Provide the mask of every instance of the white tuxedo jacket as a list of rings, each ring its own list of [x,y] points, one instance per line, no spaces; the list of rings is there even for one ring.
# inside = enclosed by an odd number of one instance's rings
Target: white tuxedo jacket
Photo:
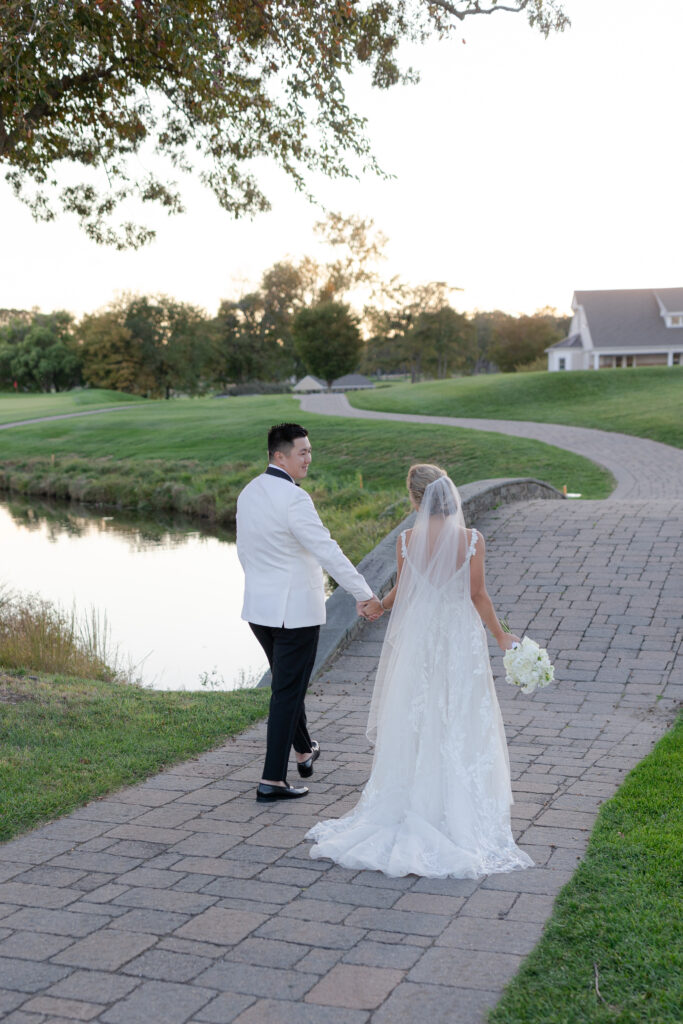
[[[239,495],[237,503],[237,552],[245,574],[245,588],[242,618],[255,624],[291,628],[324,624],[326,620],[323,568],[357,600],[368,600],[372,595],[371,589],[339,547],[321,521],[308,493],[288,479],[264,473],[250,482]]]

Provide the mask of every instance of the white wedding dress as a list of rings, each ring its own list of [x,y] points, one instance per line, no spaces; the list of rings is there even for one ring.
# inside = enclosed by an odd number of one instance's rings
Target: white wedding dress
[[[479,536],[465,529],[456,488],[446,476],[428,486],[407,549],[403,538],[405,559],[377,673],[367,733],[376,745],[371,775],[356,807],[341,818],[318,822],[306,836],[316,842],[310,852],[312,858],[328,858],[347,868],[378,870],[390,876],[462,877],[470,878],[532,866],[533,860],[515,844],[510,827],[511,790],[508,755],[501,715],[494,688],[484,628],[470,597],[470,562]]]

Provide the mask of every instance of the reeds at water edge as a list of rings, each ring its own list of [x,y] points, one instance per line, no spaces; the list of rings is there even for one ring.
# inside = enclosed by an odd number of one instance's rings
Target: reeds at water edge
[[[91,607],[88,612],[79,615],[74,606],[69,612],[58,605],[35,594],[21,594],[0,583],[0,667],[10,670],[21,669],[121,683],[137,683],[134,665],[125,663],[118,648],[112,642],[106,614]]]

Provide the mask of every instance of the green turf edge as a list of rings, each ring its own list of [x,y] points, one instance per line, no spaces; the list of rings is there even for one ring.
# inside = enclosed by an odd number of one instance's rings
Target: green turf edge
[[[490,1024],[679,1024],[683,1017],[683,827],[683,714],[650,754],[631,771],[615,795],[600,810],[585,857],[571,880],[561,891],[541,939],[488,1017]],[[600,997],[595,991],[596,968]]]
[[[414,383],[398,383],[366,391],[348,392],[348,399],[354,407],[379,411],[443,416],[523,420],[571,425],[618,432],[650,439],[683,448],[683,419],[680,412],[683,401],[683,367],[633,367],[625,370],[575,371],[564,373],[541,372],[493,374]]]
[[[41,424],[10,431],[0,464],[0,488],[13,496],[57,498],[148,512],[177,513],[229,527],[234,524],[236,498],[241,488],[264,468],[264,442],[268,425],[283,419],[300,419],[310,430],[315,457],[305,485],[330,531],[354,563],[366,554],[410,511],[404,482],[410,464],[417,461],[441,463],[458,484],[494,477],[532,476],[593,499],[607,497],[614,485],[611,475],[602,467],[571,452],[531,440],[453,428],[299,414],[294,399],[255,397],[212,402],[201,400],[132,408],[123,418],[111,415]]]
[[[7,424],[28,419],[90,411],[126,404],[144,403],[146,400],[142,397],[105,389],[78,389],[73,391],[50,394],[31,394],[0,392],[0,424]]]
[[[224,692],[155,691],[141,687],[70,678],[0,673],[0,840],[6,840],[71,811],[89,801],[145,779],[169,767],[217,747],[266,715],[270,690],[252,689]],[[17,702],[6,701],[11,693]]]

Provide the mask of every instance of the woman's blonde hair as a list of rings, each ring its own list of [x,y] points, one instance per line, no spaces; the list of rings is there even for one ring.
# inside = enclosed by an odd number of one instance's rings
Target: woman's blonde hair
[[[416,506],[420,507],[425,490],[429,484],[442,477],[448,476],[446,471],[434,464],[414,464],[409,469],[406,482],[409,492]]]

